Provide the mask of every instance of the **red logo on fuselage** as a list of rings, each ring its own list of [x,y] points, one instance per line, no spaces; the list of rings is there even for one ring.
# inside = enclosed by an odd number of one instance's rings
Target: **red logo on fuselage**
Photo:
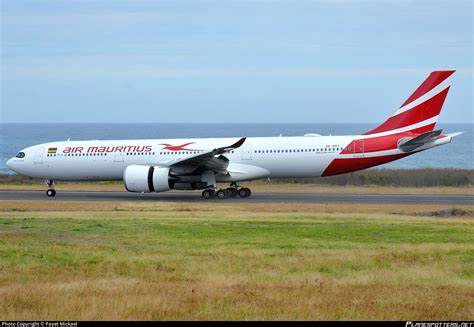
[[[158,144],[160,145],[164,145],[164,148],[163,146],[162,150],[177,151],[199,151],[201,150],[185,148],[189,145],[192,144],[196,143],[194,142],[190,142],[180,145],[162,144]]]

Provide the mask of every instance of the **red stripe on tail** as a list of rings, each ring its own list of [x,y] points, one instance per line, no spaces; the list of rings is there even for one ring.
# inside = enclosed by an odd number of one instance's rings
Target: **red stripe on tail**
[[[401,113],[388,119],[378,127],[364,134],[372,134],[389,131],[408,126],[421,122],[439,115],[444,102],[449,90],[449,87],[432,98],[409,110]]]
[[[419,123],[434,118],[430,123],[425,126],[420,126],[416,128],[428,131],[432,130],[435,126],[436,118],[439,114],[449,90],[449,85],[447,85],[445,89],[412,108],[392,116],[376,128],[363,134],[366,135],[387,132]],[[403,107],[413,102],[432,90],[455,72],[454,69],[450,71],[436,71],[431,73],[428,77],[405,102],[402,106]],[[431,129],[426,129],[428,125]]]
[[[429,76],[414,92],[402,105],[402,107],[412,102],[425,94],[430,91],[450,76],[456,71],[454,70],[449,70],[447,71],[436,71],[432,72]]]

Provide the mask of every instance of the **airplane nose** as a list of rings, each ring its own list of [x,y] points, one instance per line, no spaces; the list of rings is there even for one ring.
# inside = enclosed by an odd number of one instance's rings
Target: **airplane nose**
[[[6,163],[6,165],[9,169],[14,170],[14,167],[13,158],[9,159]]]

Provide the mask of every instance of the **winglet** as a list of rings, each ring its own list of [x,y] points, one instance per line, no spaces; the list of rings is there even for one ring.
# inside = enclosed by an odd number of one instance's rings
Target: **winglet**
[[[216,154],[221,154],[225,152],[228,152],[234,149],[238,148],[245,142],[246,138],[247,137],[244,137],[240,139],[235,143],[229,146],[221,148],[214,149],[213,152]]]
[[[246,138],[247,137],[242,137],[244,138],[239,139],[239,141],[238,141],[232,145],[227,148],[234,148],[232,149],[238,148],[245,142]]]

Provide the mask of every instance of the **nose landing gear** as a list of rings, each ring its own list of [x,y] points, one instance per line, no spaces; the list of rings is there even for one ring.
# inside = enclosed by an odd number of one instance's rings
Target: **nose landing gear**
[[[47,187],[48,185],[48,190],[46,191],[46,195],[49,197],[54,197],[56,194],[56,192],[54,188],[54,181],[52,180],[45,180]]]

